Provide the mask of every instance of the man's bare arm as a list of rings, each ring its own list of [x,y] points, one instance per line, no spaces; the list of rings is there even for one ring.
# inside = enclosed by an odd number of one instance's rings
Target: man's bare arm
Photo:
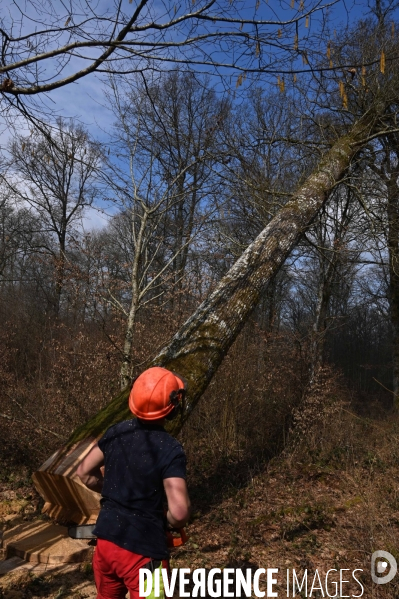
[[[168,503],[167,519],[170,525],[175,528],[180,528],[184,526],[188,520],[190,515],[190,509],[191,505],[185,479],[176,477],[164,479],[163,483]]]
[[[94,491],[101,493],[103,482],[103,473],[101,468],[104,464],[104,454],[96,444],[87,455],[78,467],[76,474],[87,487]]]

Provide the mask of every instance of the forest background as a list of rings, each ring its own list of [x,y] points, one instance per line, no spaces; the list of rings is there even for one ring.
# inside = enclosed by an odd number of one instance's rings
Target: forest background
[[[200,489],[198,503],[219,502],[246,485],[278,458],[320,469],[365,468],[372,477],[377,463],[387,470],[395,465],[399,375],[399,253],[398,4],[378,0],[356,6],[293,3],[275,6],[228,3],[235,14],[220,12],[214,3],[192,8],[218,24],[218,30],[181,29],[155,41],[141,23],[140,56],[131,45],[117,46],[118,57],[93,69],[86,97],[72,91],[78,61],[92,59],[66,50],[57,64],[42,69],[32,57],[51,48],[49,33],[57,21],[59,36],[77,36],[83,29],[75,12],[41,3],[33,6],[44,23],[49,19],[45,34],[26,35],[34,15],[14,6],[3,20],[1,189],[0,202],[0,440],[1,480],[5,486],[28,475],[81,425],[126,387],[211,293],[250,243],[270,223],[317,167],[324,153],[369,111],[384,102],[377,128],[359,146],[342,179],[331,188],[326,202],[268,283],[261,298],[180,434],[187,450],[192,484]],[[317,516],[311,507],[312,522],[303,510],[296,515],[306,521],[304,532],[333,525],[329,509]],[[186,16],[191,7],[152,6],[158,19]],[[389,513],[397,513],[397,490],[391,488]],[[107,7],[98,4],[96,18],[111,21]],[[230,33],[222,27],[234,27],[235,42],[228,42]],[[14,70],[7,71],[7,56],[14,59]],[[369,554],[376,539],[370,537],[366,550]],[[9,23],[20,37],[10,37]],[[96,117],[90,119],[91,101]]]

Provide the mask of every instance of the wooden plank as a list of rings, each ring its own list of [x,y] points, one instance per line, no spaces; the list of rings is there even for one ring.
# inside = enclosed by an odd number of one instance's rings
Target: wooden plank
[[[47,522],[39,521],[37,522],[21,524],[4,532],[3,541],[7,561],[12,558],[19,558],[28,562],[47,564],[74,563],[90,560],[93,552],[93,547],[88,544],[88,541],[72,539],[68,536],[68,530],[66,527]]]
[[[59,450],[48,459],[32,477],[37,490],[46,501],[42,511],[60,522],[74,522],[78,524],[91,524],[96,521],[100,508],[100,495],[88,489],[76,475],[76,470],[79,464],[97,441],[92,437],[75,444],[64,454]]]

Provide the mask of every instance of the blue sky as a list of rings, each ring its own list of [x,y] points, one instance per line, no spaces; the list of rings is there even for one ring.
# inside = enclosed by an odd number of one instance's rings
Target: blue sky
[[[62,115],[76,117],[84,121],[92,133],[104,140],[102,129],[108,129],[112,122],[112,116],[106,106],[103,90],[102,75],[92,74],[80,80],[76,83],[52,92],[48,96],[50,100],[49,105],[53,104]],[[332,5],[328,10],[330,22],[330,30],[351,25],[369,11],[367,0],[352,0],[348,1],[340,0]],[[261,0],[257,15],[266,18],[274,15],[283,18],[292,17],[293,11],[289,9],[290,1],[282,3],[275,0]],[[321,12],[311,18],[309,29],[315,32],[320,26],[319,21],[323,13]],[[308,30],[300,26],[299,37],[306,34]],[[248,17],[252,14],[253,10],[248,9]],[[332,3],[327,1],[319,4],[325,5]],[[107,0],[103,0],[101,4],[106,5]],[[234,74],[232,83],[234,87]],[[298,5],[299,0],[294,0]],[[272,6],[274,11],[269,11]],[[396,11],[397,18],[399,11]],[[306,0],[304,4],[306,10]]]
[[[111,129],[113,121],[113,116],[108,108],[104,93],[103,76],[92,74],[75,83],[51,92],[45,102],[58,113],[66,117],[73,117],[78,119],[86,125],[93,136],[107,144],[107,134]],[[255,14],[260,18],[273,18],[291,19],[299,8],[301,0],[295,0],[293,9],[290,0],[254,0],[254,2],[235,0],[242,13],[249,18]],[[367,0],[355,0],[332,2],[321,2],[319,6],[333,4],[328,10],[330,31],[353,24],[369,11]],[[300,23],[299,30],[299,39],[306,35],[317,33],[320,28],[320,22],[326,10],[314,14],[310,19],[309,28],[305,28],[304,18]],[[85,227],[101,227],[104,222],[104,216],[92,210],[85,220]],[[101,0],[97,5],[102,10],[106,10],[108,6],[112,7],[112,0]],[[6,145],[10,135],[10,130],[3,129],[1,144]],[[155,0],[152,4],[156,12],[163,10],[160,0]],[[233,73],[231,87],[235,89],[235,82],[236,74]],[[307,0],[304,0],[304,11],[306,12]],[[133,0],[132,7],[124,10],[133,10],[135,5]],[[12,11],[12,4],[8,4],[7,8]],[[55,5],[60,4],[60,0],[55,0]],[[398,10],[394,16],[398,17]],[[72,61],[70,68],[74,66]]]

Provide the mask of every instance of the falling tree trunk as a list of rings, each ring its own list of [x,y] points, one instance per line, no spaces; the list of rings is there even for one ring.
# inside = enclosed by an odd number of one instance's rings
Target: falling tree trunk
[[[322,159],[314,172],[247,249],[221,281],[215,290],[186,322],[168,344],[149,365],[161,365],[181,374],[188,380],[189,398],[181,419],[172,423],[171,432],[177,434],[183,423],[189,416],[248,317],[257,304],[269,281],[279,269],[292,249],[325,202],[334,185],[342,178],[353,156],[375,130],[379,115],[385,107],[366,114],[354,125],[349,133],[338,140]],[[74,431],[67,444],[46,462],[34,476],[36,487],[46,500],[45,509],[50,515],[79,522],[89,522],[95,520],[98,510],[98,495],[90,493],[91,499],[87,499],[89,493],[75,477],[76,468],[93,444],[111,424],[131,417],[127,407],[127,389],[90,420]]]

